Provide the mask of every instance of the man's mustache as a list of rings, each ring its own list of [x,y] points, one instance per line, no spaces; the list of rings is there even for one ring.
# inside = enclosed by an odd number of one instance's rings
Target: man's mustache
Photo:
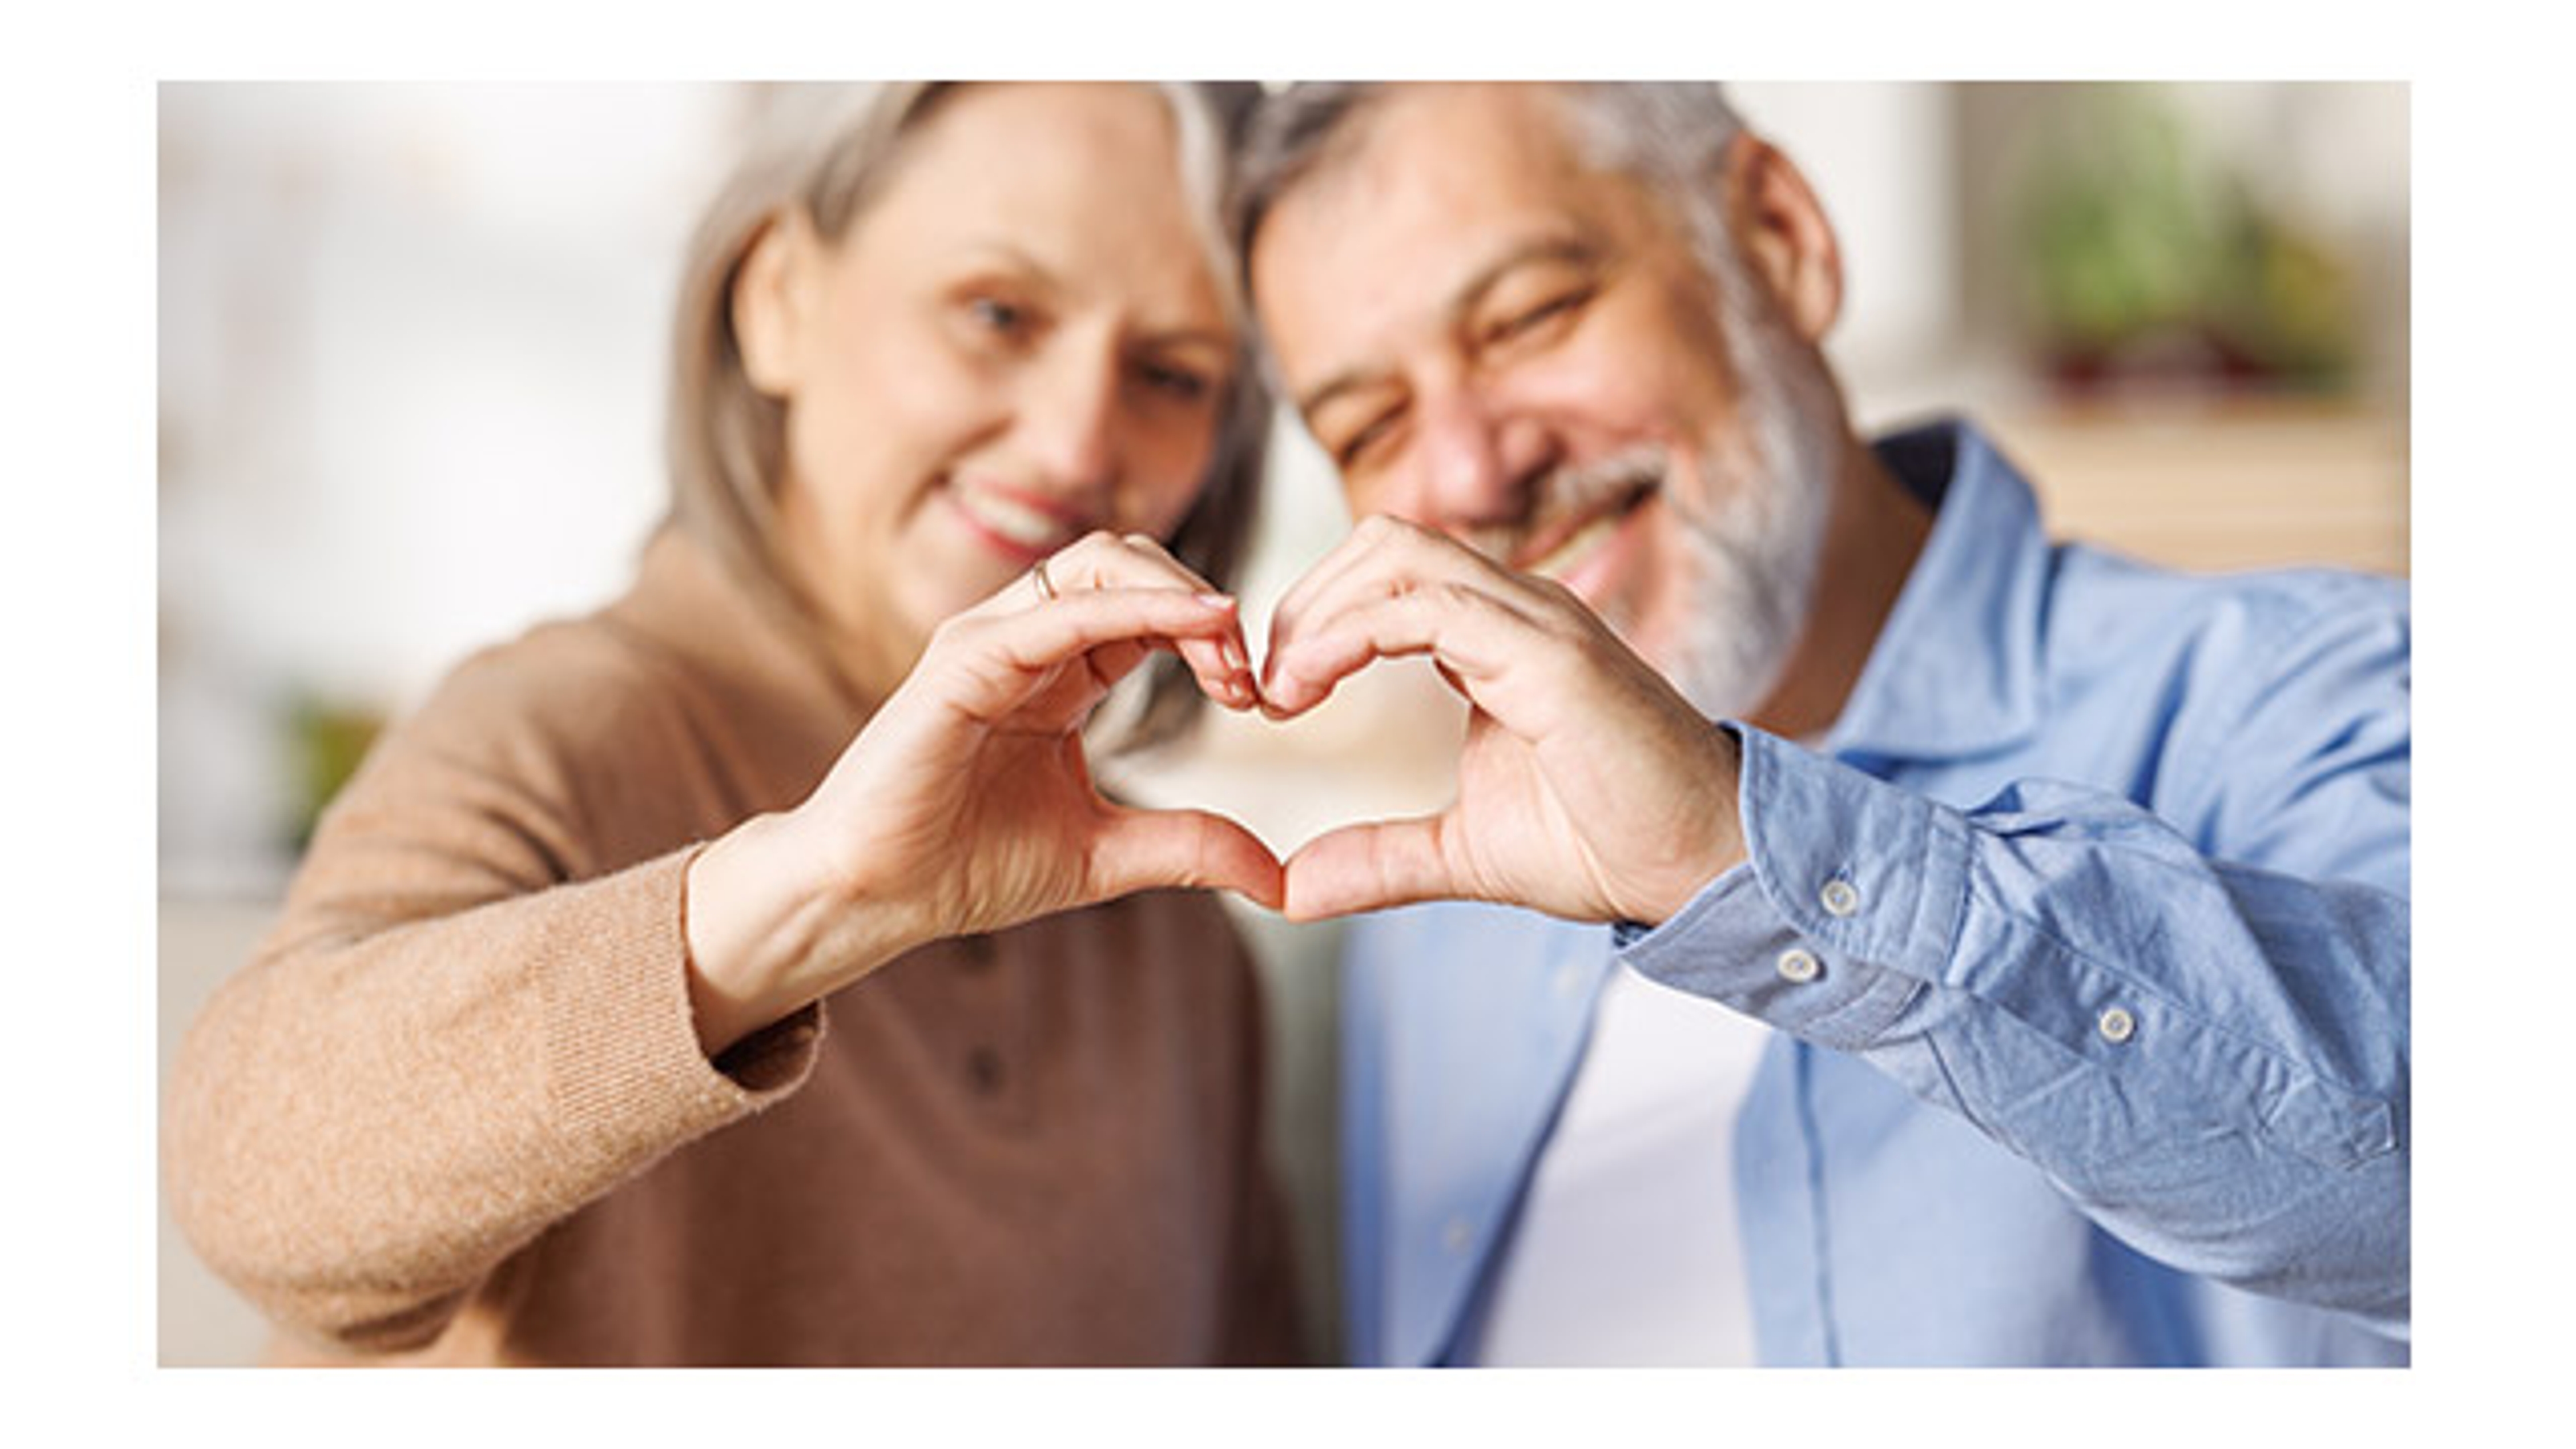
[[[1669,466],[1670,450],[1662,444],[1641,444],[1611,455],[1579,464],[1560,464],[1540,476],[1526,490],[1528,515],[1510,522],[1457,531],[1458,539],[1484,556],[1512,566],[1530,540],[1561,537],[1567,527],[1604,510],[1624,505],[1633,495],[1661,486]]]

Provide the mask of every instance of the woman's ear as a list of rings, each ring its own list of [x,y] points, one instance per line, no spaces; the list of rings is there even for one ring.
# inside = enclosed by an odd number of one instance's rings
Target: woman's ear
[[[736,270],[730,298],[731,318],[747,379],[763,395],[782,402],[792,395],[803,372],[803,348],[812,331],[820,240],[801,208],[790,207],[761,226]]]
[[[1811,345],[1819,344],[1839,314],[1843,283],[1838,243],[1820,202],[1787,155],[1746,130],[1735,135],[1725,152],[1727,219],[1743,255],[1798,334]]]

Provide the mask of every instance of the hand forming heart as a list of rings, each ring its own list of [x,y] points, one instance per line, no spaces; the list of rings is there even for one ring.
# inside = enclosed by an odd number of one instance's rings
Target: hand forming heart
[[[938,629],[917,664],[808,799],[787,813],[756,818],[706,849],[689,869],[687,933],[700,1035],[712,1050],[930,939],[981,932],[1160,885],[1228,889],[1301,920],[1444,896],[1510,902],[1575,919],[1659,921],[1740,855],[1734,807],[1736,749],[1561,585],[1506,570],[1436,532],[1373,518],[1315,567],[1280,603],[1260,681],[1254,681],[1235,605],[1147,537],[1094,534]],[[1428,818],[1358,824],[1326,832],[1280,862],[1243,826],[1208,811],[1132,809],[1104,798],[1092,783],[1080,731],[1092,709],[1158,647],[1175,651],[1211,700],[1285,721],[1315,708],[1343,680],[1379,659],[1426,653],[1471,707],[1455,804]]]
[[[1284,865],[1285,914],[1303,920],[1438,897],[1514,903],[1575,920],[1660,922],[1742,855],[1735,805],[1738,750],[1733,737],[1704,718],[1565,587],[1505,568],[1442,534],[1389,518],[1370,518],[1290,590],[1276,609],[1261,680],[1264,712],[1285,720],[1316,707],[1340,681],[1379,659],[1424,653],[1470,706],[1454,804],[1428,818],[1347,825],[1306,842]]]

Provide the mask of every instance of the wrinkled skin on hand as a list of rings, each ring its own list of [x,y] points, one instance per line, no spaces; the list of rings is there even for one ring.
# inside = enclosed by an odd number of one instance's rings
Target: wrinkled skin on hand
[[[1743,855],[1735,803],[1739,751],[1733,737],[1704,718],[1569,590],[1549,580],[1515,572],[1436,532],[1392,519],[1372,518],[1306,575],[1276,610],[1262,680],[1263,708],[1276,719],[1312,710],[1342,680],[1382,658],[1427,654],[1470,706],[1455,804],[1433,817],[1345,826],[1311,840],[1286,862],[1285,913],[1303,920],[1439,897],[1516,903],[1569,919],[1660,923]]]

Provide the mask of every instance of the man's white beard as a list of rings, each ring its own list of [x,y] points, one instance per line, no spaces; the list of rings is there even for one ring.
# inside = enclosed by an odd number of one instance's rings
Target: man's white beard
[[[1766,702],[1808,617],[1831,499],[1843,426],[1820,364],[1791,345],[1768,317],[1734,328],[1741,426],[1731,446],[1705,448],[1695,460],[1704,486],[1689,503],[1668,492],[1686,550],[1686,612],[1676,628],[1677,658],[1659,662],[1682,695],[1709,719],[1745,717]]]

